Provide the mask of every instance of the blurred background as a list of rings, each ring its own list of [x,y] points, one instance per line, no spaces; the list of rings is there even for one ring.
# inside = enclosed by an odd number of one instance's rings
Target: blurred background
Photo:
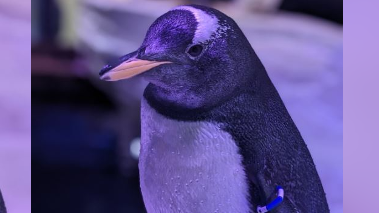
[[[149,26],[156,18],[177,5],[193,3],[215,7],[235,19],[244,32],[262,61],[305,140],[312,154],[326,192],[331,212],[342,213],[342,28],[342,0],[169,0],[32,0],[31,8],[32,48],[31,52],[32,104],[31,121],[32,125],[33,211],[41,213],[49,212],[94,213],[110,212],[114,213],[145,212],[139,187],[137,166],[139,150],[140,127],[139,112],[141,95],[147,83],[138,78],[126,81],[111,83],[100,81],[98,77],[99,70],[110,61],[138,48]],[[2,96],[11,101],[6,104],[0,102],[2,127],[12,129],[18,137],[29,134],[27,127],[16,121],[19,115],[31,113],[22,105],[24,97],[19,97],[15,91],[9,90],[17,85],[0,85]],[[14,37],[7,35],[7,29],[0,31],[1,44],[17,51],[18,45],[28,45],[30,41],[25,39],[24,26],[28,27],[30,17],[18,8],[24,7],[20,0],[16,0],[21,4],[8,7],[5,11],[0,3],[0,20],[11,21],[9,27],[19,29]],[[17,160],[15,156],[31,158],[21,143],[12,143],[0,140],[0,168],[12,161]],[[24,67],[29,58],[22,54],[17,60],[8,60],[9,67],[14,68],[9,74],[19,77],[22,87],[29,86],[29,76]],[[22,174],[13,174],[12,179],[0,180],[0,187],[10,208],[20,213],[12,200],[13,195],[27,196],[9,186]],[[9,52],[3,56],[8,57]]]

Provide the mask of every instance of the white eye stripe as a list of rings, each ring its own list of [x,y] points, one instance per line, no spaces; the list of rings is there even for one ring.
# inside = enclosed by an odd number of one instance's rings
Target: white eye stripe
[[[194,38],[193,37],[192,43],[196,44],[197,43],[201,43],[206,41],[210,39],[214,33],[216,33],[219,27],[219,25],[217,17],[210,15],[203,11],[190,6],[181,6],[171,9],[174,10],[186,10],[191,12],[195,17],[198,24],[197,27]]]

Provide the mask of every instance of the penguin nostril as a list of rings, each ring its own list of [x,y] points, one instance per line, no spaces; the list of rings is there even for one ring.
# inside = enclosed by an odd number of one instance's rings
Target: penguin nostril
[[[199,45],[194,45],[190,47],[187,52],[190,56],[195,57],[199,56],[201,54],[203,50],[203,46]]]

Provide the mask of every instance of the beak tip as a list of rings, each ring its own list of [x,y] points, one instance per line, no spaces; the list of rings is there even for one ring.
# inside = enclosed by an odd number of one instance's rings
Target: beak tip
[[[100,79],[106,81],[110,81],[111,79],[108,75],[104,75],[100,77]]]
[[[99,75],[103,75],[114,67],[111,67],[113,66],[107,65],[105,66],[100,70]]]

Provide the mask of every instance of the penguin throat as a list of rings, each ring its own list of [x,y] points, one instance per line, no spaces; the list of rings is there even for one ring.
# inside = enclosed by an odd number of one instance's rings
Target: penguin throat
[[[201,96],[194,93],[189,92],[185,93],[178,93],[168,92],[161,88],[154,85],[150,83],[146,88],[143,95],[151,107],[158,111],[160,114],[164,115],[173,119],[190,120],[196,120],[201,119],[206,116],[219,106],[223,105],[228,102],[232,101],[232,97],[237,97],[237,94],[232,94],[228,96],[217,96],[210,92],[205,95]]]
[[[209,102],[209,98],[204,94],[200,94],[194,91],[188,90],[179,90],[181,89],[173,90],[168,90],[164,88],[151,84],[149,84],[145,91],[145,96],[148,96],[147,99],[152,99],[156,102],[160,102],[161,104],[166,106],[172,109],[177,109],[184,112],[186,111],[193,110],[200,108],[204,108],[203,109],[211,107],[211,103]]]

